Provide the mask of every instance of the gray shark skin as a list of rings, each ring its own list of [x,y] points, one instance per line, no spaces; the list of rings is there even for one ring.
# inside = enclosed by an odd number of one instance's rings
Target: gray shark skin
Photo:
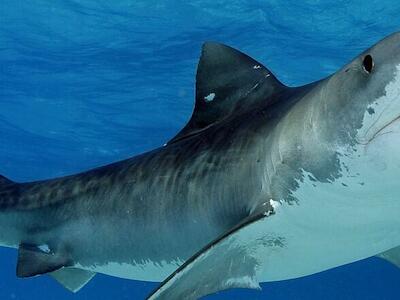
[[[239,51],[217,43],[206,43],[203,48],[196,79],[196,99],[194,112],[188,124],[165,146],[129,159],[74,175],[39,182],[17,183],[0,176],[0,245],[18,248],[17,275],[21,277],[49,274],[70,290],[77,291],[87,283],[97,272],[125,278],[153,281],[165,281],[148,299],[194,299],[221,290],[234,287],[259,288],[258,283],[300,277],[376,255],[393,262],[398,262],[400,241],[400,119],[400,33],[396,33],[376,44],[331,76],[306,86],[290,88],[281,84],[268,69]]]

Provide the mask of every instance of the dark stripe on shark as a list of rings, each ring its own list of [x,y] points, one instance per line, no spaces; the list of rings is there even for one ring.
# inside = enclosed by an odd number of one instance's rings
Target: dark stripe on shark
[[[263,133],[242,124],[233,124],[228,121],[195,136],[184,139],[169,146],[157,149],[139,156],[75,175],[48,180],[24,183],[9,183],[0,185],[0,207],[3,211],[7,209],[22,210],[30,210],[57,205],[72,201],[85,194],[84,199],[91,200],[95,198],[103,198],[117,184],[125,192],[133,191],[137,184],[146,181],[149,189],[156,188],[159,182],[164,183],[166,190],[174,187],[174,182],[184,174],[195,179],[204,178],[211,172],[222,171],[221,166],[232,165],[241,158],[241,152],[252,147],[256,143],[258,135]],[[231,147],[232,143],[236,144],[236,155],[222,155]],[[248,130],[253,134],[247,135],[245,139],[234,130]],[[254,118],[254,113],[250,112],[242,118]],[[196,160],[196,169],[187,167]],[[256,114],[262,114],[261,110]],[[231,142],[226,143],[227,139]]]

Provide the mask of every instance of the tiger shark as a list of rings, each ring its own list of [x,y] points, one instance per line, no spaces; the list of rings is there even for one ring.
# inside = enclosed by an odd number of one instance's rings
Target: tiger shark
[[[229,288],[260,288],[259,283],[302,277],[373,256],[378,256],[400,267],[400,33],[395,33],[376,44],[329,77],[301,87],[286,87],[263,65],[237,50],[211,41],[204,44],[197,72],[194,111],[187,125],[165,145],[157,149],[128,159],[70,176],[40,181],[18,183],[2,176],[0,180],[0,244],[18,249],[16,276],[27,277],[48,274],[71,291],[78,291],[98,273],[138,280],[163,282],[147,299],[194,299]]]

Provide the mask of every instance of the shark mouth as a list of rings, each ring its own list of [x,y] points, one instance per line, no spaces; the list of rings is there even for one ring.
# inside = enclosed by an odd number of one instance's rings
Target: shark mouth
[[[378,137],[383,135],[393,133],[393,130],[384,131],[387,129],[397,122],[399,122],[400,120],[400,115],[398,116],[383,126],[372,135],[370,137],[363,140],[364,139],[357,139],[358,144],[367,145],[370,143]]]

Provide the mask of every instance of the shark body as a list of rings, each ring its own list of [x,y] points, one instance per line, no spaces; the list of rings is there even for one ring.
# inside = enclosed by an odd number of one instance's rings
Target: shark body
[[[148,299],[194,299],[221,290],[234,287],[259,288],[258,282],[282,280],[304,276],[372,256],[378,255],[396,264],[400,261],[400,252],[396,249],[400,244],[400,156],[400,33],[388,37],[363,53],[332,76],[306,86],[291,88],[285,86],[264,66],[239,51],[217,43],[206,43],[203,48],[196,79],[196,102],[192,117],[186,126],[165,146],[132,158],[75,175],[37,182],[17,183],[0,176],[0,243],[4,246],[18,248],[17,276],[28,277],[48,273],[70,290],[77,291],[97,273],[139,280],[165,281]]]

